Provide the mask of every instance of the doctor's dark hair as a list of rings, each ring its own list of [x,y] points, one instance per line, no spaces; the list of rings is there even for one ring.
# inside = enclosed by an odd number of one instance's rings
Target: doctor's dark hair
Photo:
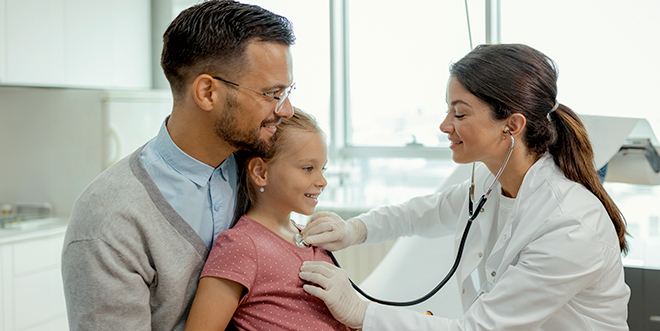
[[[325,135],[318,125],[314,117],[304,112],[298,108],[294,107],[294,115],[290,118],[283,118],[276,131],[273,137],[274,142],[267,154],[256,154],[252,152],[244,151],[239,151],[235,153],[240,171],[239,172],[239,186],[236,209],[234,215],[232,226],[249,210],[252,205],[258,203],[258,192],[256,192],[256,184],[252,183],[247,166],[252,158],[261,157],[266,164],[274,161],[280,156],[287,146],[289,141],[295,137],[291,133],[300,132],[318,133],[325,140]]]
[[[519,113],[525,116],[527,122],[521,140],[537,158],[548,152],[567,178],[581,184],[590,191],[601,201],[613,223],[618,236],[621,250],[625,253],[629,250],[626,240],[626,222],[621,212],[603,187],[595,168],[594,153],[585,128],[578,116],[567,106],[560,104],[556,110],[552,111],[556,101],[558,72],[556,63],[544,54],[528,46],[519,44],[498,44],[496,45],[480,45],[450,67],[450,74],[471,93],[490,106],[492,117],[497,120],[508,119],[513,113]]]
[[[260,7],[229,0],[210,0],[193,6],[181,12],[171,23],[163,35],[163,48],[161,56],[161,65],[170,84],[175,100],[181,97],[185,91],[187,84],[201,74],[208,73],[233,77],[241,74],[245,64],[245,51],[248,44],[253,41],[274,42],[292,46],[295,41],[291,23],[285,18]]]

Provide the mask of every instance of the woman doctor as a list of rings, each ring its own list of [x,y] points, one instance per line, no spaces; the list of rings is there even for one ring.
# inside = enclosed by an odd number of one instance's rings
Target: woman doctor
[[[337,319],[354,328],[371,330],[627,330],[627,305],[630,292],[625,283],[621,255],[627,249],[624,218],[601,184],[594,166],[592,149],[584,126],[572,110],[557,102],[557,71],[554,62],[542,53],[528,46],[516,44],[481,45],[451,66],[447,94],[448,112],[439,129],[449,137],[454,161],[458,163],[481,162],[474,174],[474,197],[486,195],[492,184],[492,192],[473,224],[456,274],[464,310],[462,319],[449,319],[364,301],[353,291],[344,271],[324,262],[304,262],[299,277],[311,283],[303,287],[307,292],[322,299]],[[401,236],[438,236],[455,232],[457,248],[470,214],[470,205],[477,209],[478,198],[471,204],[469,180],[439,193],[415,198],[402,204],[378,208],[345,222],[333,213],[319,213],[312,218],[303,232],[306,243],[332,250],[337,250],[354,244],[383,242]]]

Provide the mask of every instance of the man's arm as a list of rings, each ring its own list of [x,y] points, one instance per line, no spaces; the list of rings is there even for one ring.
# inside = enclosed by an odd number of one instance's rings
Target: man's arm
[[[62,260],[62,272],[70,330],[151,330],[151,316],[149,283],[139,271],[135,264],[135,257],[129,257],[100,239],[69,242],[63,251]]]

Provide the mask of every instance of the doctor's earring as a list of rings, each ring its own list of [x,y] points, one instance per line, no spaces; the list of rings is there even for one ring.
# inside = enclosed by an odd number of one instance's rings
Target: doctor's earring
[[[265,191],[263,186],[261,186],[259,190],[259,192],[263,192],[262,193]]]

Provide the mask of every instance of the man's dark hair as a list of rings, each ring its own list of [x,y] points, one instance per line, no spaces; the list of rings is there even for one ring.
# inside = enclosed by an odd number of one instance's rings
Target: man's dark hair
[[[293,46],[295,39],[291,23],[284,17],[273,13],[258,6],[245,4],[230,0],[210,0],[183,10],[169,26],[162,37],[164,42],[161,60],[161,65],[170,84],[175,100],[185,92],[186,84],[192,79],[203,73],[228,74],[241,74],[245,51],[248,44],[253,41],[275,42]]]

